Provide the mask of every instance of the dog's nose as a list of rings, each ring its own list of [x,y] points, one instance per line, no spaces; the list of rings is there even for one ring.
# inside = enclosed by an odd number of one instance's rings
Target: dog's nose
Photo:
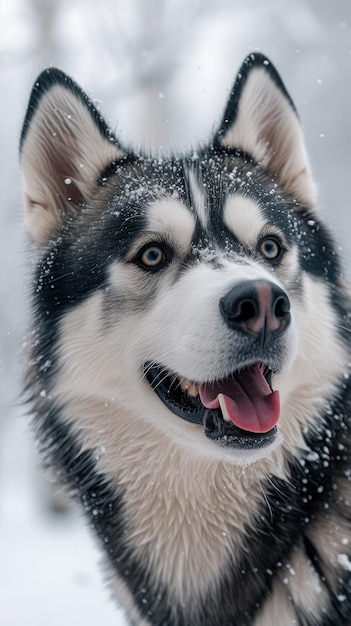
[[[229,327],[247,334],[259,336],[262,335],[263,343],[269,334],[277,334],[286,329],[290,322],[290,303],[287,294],[277,285],[268,281],[259,280],[239,283],[228,292],[220,301],[220,309],[222,316]]]

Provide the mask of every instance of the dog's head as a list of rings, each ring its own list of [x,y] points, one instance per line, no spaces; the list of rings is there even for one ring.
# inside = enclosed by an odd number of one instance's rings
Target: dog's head
[[[21,146],[27,226],[36,245],[34,309],[36,317],[33,335],[29,380],[41,402],[76,407],[65,419],[80,421],[78,408],[104,402],[107,411],[96,430],[90,421],[89,446],[109,445],[108,438],[98,434],[113,428],[141,438],[161,432],[175,442],[214,457],[244,464],[268,455],[283,440],[288,451],[303,444],[303,433],[316,426],[314,415],[321,403],[332,394],[345,361],[331,302],[332,287],[337,281],[338,265],[329,236],[312,211],[315,194],[298,117],[292,102],[270,61],[256,53],[246,59],[238,75],[219,129],[210,145],[183,157],[155,158],[132,153],[121,146],[86,95],[66,76],[53,68],[42,73],[34,86],[23,130]]]

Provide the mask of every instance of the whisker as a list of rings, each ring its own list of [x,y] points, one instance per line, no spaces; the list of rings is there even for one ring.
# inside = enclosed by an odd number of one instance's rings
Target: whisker
[[[60,275],[55,278],[51,279],[50,282],[51,283],[61,280],[69,276],[72,276],[73,274],[73,272],[67,272],[66,274]]]
[[[267,475],[266,473],[265,477],[267,481],[268,481],[275,491],[276,491],[286,498],[288,497],[288,494],[285,493],[276,485],[274,483],[271,479],[268,473]],[[291,483],[287,480],[284,481],[289,485],[295,490],[296,490],[296,487]]]
[[[341,324],[337,324],[337,327],[347,331],[347,332],[351,332],[351,328],[345,326]]]
[[[155,379],[153,380],[151,385],[154,390],[161,385],[167,379],[168,375],[166,371],[161,371],[163,372],[159,372],[159,373]],[[159,379],[157,382],[157,378]]]
[[[265,501],[266,502],[270,517],[271,522],[273,522],[273,514],[272,509],[267,496],[262,486],[261,480],[259,476],[258,475],[256,467],[254,467],[254,469],[259,486]],[[262,465],[260,461],[260,463],[262,469]]]
[[[156,361],[152,361],[154,362],[150,362],[147,367],[145,367],[143,371],[141,377],[141,381],[149,373],[152,368],[156,366]]]

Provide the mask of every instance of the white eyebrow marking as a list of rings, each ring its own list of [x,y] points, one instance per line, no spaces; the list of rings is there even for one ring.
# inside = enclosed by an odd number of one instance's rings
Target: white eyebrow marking
[[[256,242],[259,235],[266,223],[266,221],[263,217],[259,206],[253,199],[240,194],[229,196],[223,209],[223,221],[230,231],[244,244],[249,246]]]
[[[176,243],[182,249],[187,249],[191,242],[195,228],[195,220],[189,209],[179,200],[172,198],[165,198],[152,202],[149,206],[147,212],[147,226],[149,230],[162,233]]]

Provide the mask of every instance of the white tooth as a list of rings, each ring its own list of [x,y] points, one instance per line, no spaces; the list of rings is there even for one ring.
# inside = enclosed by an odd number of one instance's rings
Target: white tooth
[[[227,411],[225,403],[224,396],[221,392],[219,395],[218,393],[218,398],[220,406],[222,413],[223,420],[229,423],[231,422],[231,420]]]
[[[188,379],[182,379],[179,384],[179,385],[183,392],[186,392],[189,396],[196,397],[198,394],[198,388],[196,384],[192,381]]]
[[[198,396],[199,392],[198,390],[198,386],[193,382],[189,388],[188,391],[188,395],[194,397]]]
[[[182,379],[181,381],[180,379],[179,385],[182,390],[183,391],[187,391],[189,387],[190,381],[187,379]]]

